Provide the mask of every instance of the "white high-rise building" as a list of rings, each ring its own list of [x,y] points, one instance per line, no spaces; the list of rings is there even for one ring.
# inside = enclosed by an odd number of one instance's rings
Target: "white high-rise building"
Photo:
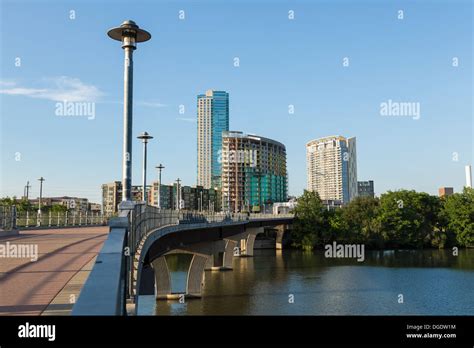
[[[310,141],[306,145],[307,179],[307,190],[318,192],[322,200],[339,200],[346,204],[357,196],[357,170],[356,137],[347,138],[340,136],[330,136]]]
[[[466,183],[466,187],[472,188],[472,174],[471,165],[466,165],[465,167]]]

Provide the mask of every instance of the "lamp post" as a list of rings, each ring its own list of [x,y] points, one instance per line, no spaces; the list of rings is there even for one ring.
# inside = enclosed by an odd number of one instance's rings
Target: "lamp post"
[[[180,184],[181,180],[179,178],[176,180],[177,186],[177,209],[179,212],[180,208]]]
[[[31,185],[29,185],[29,181],[27,181],[27,183],[24,188],[24,196],[26,199],[27,202],[29,198],[29,190],[31,187]]]
[[[166,168],[160,163],[159,165],[154,168],[157,168],[159,171],[159,175],[158,192],[158,208],[161,209],[161,177],[162,169]]]
[[[42,195],[42,190],[43,182],[46,180],[42,177],[41,177],[37,180],[40,181],[40,192],[39,201],[38,214],[41,215],[41,211]]]
[[[132,201],[131,186],[131,178],[132,172],[131,168],[132,158],[132,131],[133,109],[133,52],[136,48],[136,43],[148,41],[151,37],[151,34],[144,30],[139,28],[133,20],[127,20],[122,23],[120,27],[113,28],[108,31],[108,36],[113,39],[122,42],[122,47],[125,53],[124,68],[124,124],[122,178],[122,184],[123,190],[122,201]]]
[[[203,209],[203,192],[201,188],[200,195],[200,210],[202,213]]]
[[[147,148],[148,140],[154,138],[146,132],[141,133],[137,138],[141,140],[142,140],[143,146],[143,161],[142,172],[143,192],[143,199],[146,205],[147,203],[146,180],[147,160]]]
[[[40,192],[38,204],[37,219],[37,225],[40,226],[41,224],[41,218],[42,210],[41,212],[42,196],[42,190],[43,182],[46,180],[42,177],[41,177],[37,180],[40,181]]]

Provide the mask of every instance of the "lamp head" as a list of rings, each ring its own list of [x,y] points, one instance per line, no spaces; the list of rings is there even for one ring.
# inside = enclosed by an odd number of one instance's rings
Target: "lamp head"
[[[151,34],[145,30],[139,28],[133,20],[126,20],[118,27],[113,28],[108,31],[108,36],[113,39],[122,42],[122,48],[131,47],[136,50],[136,43],[143,42],[150,40]]]
[[[149,139],[151,139],[154,137],[150,135],[146,132],[144,132],[140,134],[137,138],[143,141],[143,143],[147,143]]]

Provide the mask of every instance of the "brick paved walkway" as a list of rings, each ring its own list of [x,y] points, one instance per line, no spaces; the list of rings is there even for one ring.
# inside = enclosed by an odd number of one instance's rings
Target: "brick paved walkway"
[[[38,260],[34,262],[26,258],[0,258],[0,315],[40,315],[75,275],[97,255],[107,237],[109,230],[108,225],[98,227],[89,227],[54,229],[44,229],[21,231],[19,235],[0,238],[0,244],[38,244]],[[78,292],[74,297],[78,298]],[[80,291],[78,286],[76,291]]]

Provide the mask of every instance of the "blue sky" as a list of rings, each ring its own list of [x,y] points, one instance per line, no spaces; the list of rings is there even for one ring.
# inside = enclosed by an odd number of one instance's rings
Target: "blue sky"
[[[377,194],[401,188],[414,189],[435,194],[439,186],[453,186],[458,192],[464,184],[464,165],[473,163],[473,138],[472,1],[203,1],[117,1],[9,1],[1,0],[1,179],[0,196],[22,195],[26,180],[32,182],[31,196],[39,195],[38,177],[45,176],[44,195],[78,195],[100,202],[100,184],[121,179],[123,71],[123,53],[119,42],[108,39],[106,32],[126,19],[132,19],[153,35],[151,41],[139,45],[134,55],[134,136],[145,130],[155,137],[149,145],[149,165],[164,163],[163,181],[167,183],[179,177],[189,186],[196,183],[196,96],[208,89],[226,90],[230,95],[230,128],[275,139],[287,145],[290,194],[300,195],[306,184],[305,143],[312,139],[330,135],[357,136],[358,180],[374,180]],[[95,103],[95,118],[56,116],[56,103],[64,98]],[[380,104],[389,100],[420,103],[421,118],[380,116]],[[141,145],[137,139],[134,143],[133,182],[140,185]],[[150,169],[148,181],[156,179],[156,171]],[[343,67],[343,57],[349,57],[349,66]],[[234,67],[234,57],[239,57],[240,67]],[[185,10],[185,20],[179,18],[179,10]],[[294,20],[288,18],[288,10],[294,10]],[[295,109],[294,115],[287,112],[290,103]],[[185,105],[185,114],[179,114],[179,105]],[[459,66],[453,67],[453,57],[458,58]],[[404,19],[398,19],[399,10],[403,11]],[[70,19],[71,10],[75,11],[75,19]]]

